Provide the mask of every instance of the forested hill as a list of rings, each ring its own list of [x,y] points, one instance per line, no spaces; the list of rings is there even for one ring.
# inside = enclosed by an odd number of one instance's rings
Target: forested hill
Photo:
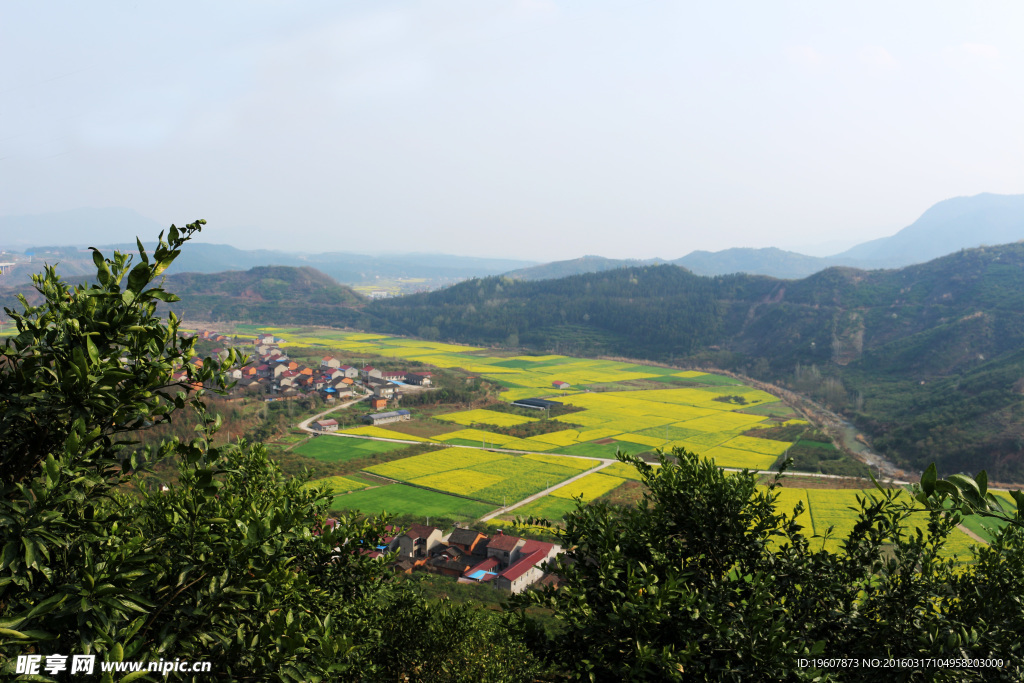
[[[962,251],[924,264],[886,272],[832,268],[795,282],[748,275],[701,277],[670,265],[623,269],[536,282],[491,278],[471,281],[437,292],[372,303],[366,309],[376,329],[470,343],[519,345],[545,352],[620,355],[657,360],[697,359],[766,379],[792,384],[852,413],[892,458],[917,466],[937,459],[948,471],[988,469],[996,476],[1024,476],[1024,251],[1024,243]]]
[[[184,273],[170,275],[165,288],[181,297],[181,301],[172,305],[172,310],[186,319],[210,321],[226,320],[326,325],[344,325],[356,322],[359,314],[357,309],[367,301],[364,297],[315,269],[308,267],[265,266],[243,271],[230,271],[210,274]]]

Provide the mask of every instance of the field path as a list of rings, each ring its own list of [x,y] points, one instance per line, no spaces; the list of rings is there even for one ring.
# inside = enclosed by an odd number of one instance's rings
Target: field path
[[[366,399],[370,395],[365,395],[361,397],[345,403],[340,404],[310,417],[304,420],[297,425],[297,428],[309,432],[319,434],[316,430],[311,429],[309,426],[310,423],[317,420],[330,413],[348,407]]]
[[[571,483],[585,476],[598,471],[618,461],[607,459],[601,459],[601,464],[572,477],[542,491],[532,495],[511,505],[499,509],[480,518],[480,522],[485,522],[495,517],[534,501],[549,494],[555,490]]]
[[[969,529],[965,526],[961,524],[956,527],[974,540],[984,545],[988,545],[989,542],[982,538],[978,535]]]

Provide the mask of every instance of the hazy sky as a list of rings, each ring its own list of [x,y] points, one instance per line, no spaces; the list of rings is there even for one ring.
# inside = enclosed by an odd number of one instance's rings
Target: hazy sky
[[[426,251],[548,260],[581,256],[676,258],[697,249],[851,243],[894,233],[940,199],[983,192],[1024,193],[1024,2],[717,2],[486,0],[415,2],[6,2],[0,5],[0,214],[38,213],[86,207],[128,207],[165,224],[205,217],[210,223],[203,241],[298,251]]]

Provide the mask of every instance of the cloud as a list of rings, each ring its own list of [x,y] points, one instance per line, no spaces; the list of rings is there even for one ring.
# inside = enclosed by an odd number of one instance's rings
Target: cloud
[[[860,62],[866,65],[881,69],[890,69],[895,68],[898,64],[896,60],[889,51],[883,47],[875,45],[870,45],[862,48],[857,55]]]
[[[998,47],[992,45],[977,43],[963,43],[945,50],[946,56],[952,64],[962,67],[995,69],[1001,67],[1002,63]]]
[[[825,67],[826,63],[824,56],[813,47],[805,45],[787,47],[785,51],[786,55],[790,63],[807,70],[816,72],[821,70]]]

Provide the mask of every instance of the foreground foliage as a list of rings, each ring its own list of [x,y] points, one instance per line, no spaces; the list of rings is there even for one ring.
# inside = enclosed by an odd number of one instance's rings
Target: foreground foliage
[[[518,596],[516,604],[550,607],[563,628],[556,638],[537,635],[532,645],[540,655],[565,664],[573,678],[598,681],[645,680],[879,680],[1019,680],[1024,673],[1024,651],[1017,635],[1024,626],[1022,570],[1024,566],[1024,533],[1008,526],[992,546],[980,549],[974,564],[940,558],[940,551],[960,517],[939,508],[925,513],[913,511],[906,492],[884,491],[863,499],[858,523],[843,543],[844,553],[814,551],[794,520],[802,510],[776,511],[777,483],[760,490],[752,474],[728,475],[708,461],[678,448],[656,469],[631,456],[619,456],[636,467],[650,491],[638,507],[619,507],[596,503],[566,515],[564,529],[557,532],[567,552],[557,560],[563,586]],[[1001,659],[1003,666],[992,668],[914,664],[884,671],[856,666],[814,665],[819,660],[882,658]],[[927,533],[905,533],[911,515],[927,515]]]
[[[393,580],[386,564],[365,553],[383,538],[387,520],[343,515],[332,528],[326,525],[329,491],[304,487],[303,480],[284,476],[261,445],[211,446],[210,437],[218,421],[204,410],[203,387],[225,388],[224,369],[237,360],[234,354],[190,365],[194,342],[181,338],[173,314],[166,322],[157,315],[156,302],[176,299],[153,284],[200,224],[171,228],[151,259],[144,253],[138,266],[121,253],[108,260],[96,253],[98,285],[69,288],[50,269],[35,282],[46,303],[10,313],[19,332],[4,344],[0,388],[0,670],[9,680],[18,655],[97,655],[100,661],[184,660],[210,662],[214,670],[193,680],[257,681],[382,680],[476,681],[520,680],[538,669],[527,651],[492,614],[443,603],[433,607]],[[186,407],[199,415],[197,436],[185,442],[170,439],[142,451],[133,448],[136,430],[173,418]],[[147,465],[169,458],[178,463],[175,483],[167,487],[148,485],[143,477]],[[131,672],[121,680],[161,680],[163,675]],[[188,372],[179,384],[170,377],[181,366]],[[59,680],[43,672],[32,680]]]

